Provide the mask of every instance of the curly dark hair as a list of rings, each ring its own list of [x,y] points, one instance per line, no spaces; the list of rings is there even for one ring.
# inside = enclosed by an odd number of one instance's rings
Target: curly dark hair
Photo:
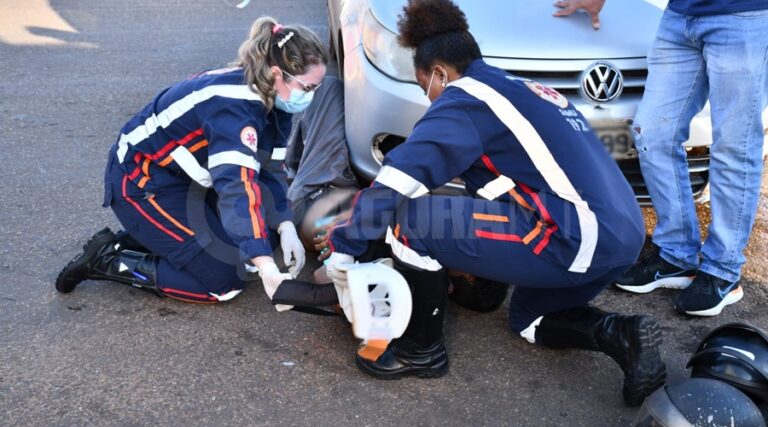
[[[414,58],[414,66],[424,71],[428,71],[435,62],[439,60],[455,67],[459,73],[463,73],[472,61],[481,58],[481,53],[477,42],[469,32],[469,27],[464,13],[450,0],[409,0],[398,20],[399,42],[403,47],[415,49]]]

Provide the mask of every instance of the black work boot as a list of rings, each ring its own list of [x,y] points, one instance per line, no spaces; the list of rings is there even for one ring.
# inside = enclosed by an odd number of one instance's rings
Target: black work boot
[[[56,281],[56,289],[61,292],[66,293],[73,291],[77,284],[85,280],[108,280],[130,285],[158,293],[156,282],[157,257],[145,253],[123,249],[117,239],[116,235],[106,228],[93,235],[83,248],[83,252],[73,259],[59,274]]]
[[[545,315],[536,329],[535,338],[536,342],[552,348],[576,348],[601,352],[609,356],[618,363],[625,375],[623,386],[623,397],[628,406],[638,406],[655,390],[664,384],[666,377],[666,368],[660,357],[661,332],[658,324],[651,316],[626,316],[614,313],[607,313],[592,307],[584,306]]]
[[[404,376],[414,375],[423,378],[433,378],[445,375],[448,371],[448,358],[442,335],[444,312],[446,306],[449,277],[445,269],[435,272],[415,269],[395,260],[395,268],[407,281],[411,289],[413,304],[412,315],[408,326],[402,337],[392,341],[385,352],[374,362],[357,355],[356,364],[363,372],[380,379],[399,379]]]

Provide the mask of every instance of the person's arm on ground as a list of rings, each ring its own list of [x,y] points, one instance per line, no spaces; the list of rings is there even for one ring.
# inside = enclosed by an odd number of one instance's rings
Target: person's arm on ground
[[[604,5],[606,0],[560,0],[555,3],[556,8],[557,7],[561,9],[554,13],[553,16],[560,17],[564,17],[569,16],[579,10],[583,10],[589,14],[590,14],[592,21],[592,25],[595,30],[599,29],[601,24],[599,15]]]

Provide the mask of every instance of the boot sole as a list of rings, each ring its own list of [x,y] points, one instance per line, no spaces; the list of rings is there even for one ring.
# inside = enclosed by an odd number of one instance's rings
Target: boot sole
[[[88,262],[97,255],[99,250],[106,244],[114,240],[117,237],[112,232],[108,230],[93,238],[83,246],[83,252],[77,256],[64,267],[58,275],[55,284],[57,291],[64,293],[72,292],[79,283],[89,278],[89,269]]]
[[[743,290],[741,286],[739,286],[728,294],[719,304],[714,307],[710,309],[697,311],[686,311],[685,313],[693,316],[708,317],[715,316],[719,315],[726,306],[733,304],[739,301],[743,298],[744,294]]]
[[[620,289],[631,293],[642,294],[648,293],[659,288],[663,288],[681,290],[687,288],[693,280],[695,276],[688,276],[682,277],[663,278],[649,283],[645,285],[637,286],[633,286],[621,285],[615,282],[615,286]]]
[[[635,352],[634,356],[637,362],[633,380],[625,379],[623,393],[625,402],[630,406],[634,407],[642,404],[646,397],[664,384],[666,380],[666,367],[661,358],[659,350],[662,340],[660,327],[654,319],[648,316],[638,316],[635,323],[637,333],[633,345]]]
[[[382,373],[378,371],[371,370],[368,366],[360,362],[359,358],[355,358],[355,363],[358,368],[365,373],[375,378],[382,380],[399,380],[404,377],[409,376],[415,376],[422,379],[438,378],[447,374],[449,369],[447,360],[438,367],[436,368],[408,368],[400,371],[387,373]]]

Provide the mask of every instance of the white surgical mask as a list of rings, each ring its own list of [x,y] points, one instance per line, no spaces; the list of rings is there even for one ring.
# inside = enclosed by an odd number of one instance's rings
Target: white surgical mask
[[[275,103],[276,107],[285,112],[293,114],[301,112],[308,108],[313,99],[314,91],[306,92],[300,89],[291,89],[290,95],[287,101],[282,100],[279,95],[275,97]]]

